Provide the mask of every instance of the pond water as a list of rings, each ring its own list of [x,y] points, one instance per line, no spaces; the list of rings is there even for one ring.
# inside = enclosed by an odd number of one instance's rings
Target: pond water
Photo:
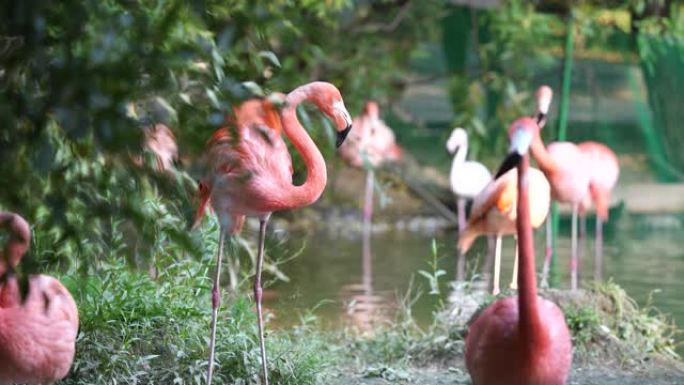
[[[454,278],[456,233],[451,230],[434,233],[406,232],[389,232],[373,235],[371,241],[371,259],[364,265],[361,234],[331,234],[323,232],[308,235],[292,234],[287,242],[293,246],[305,242],[306,246],[301,254],[283,267],[292,282],[275,284],[270,290],[278,294],[266,305],[275,311],[275,323],[283,325],[298,322],[300,314],[318,305],[315,313],[333,328],[351,320],[362,327],[368,322],[367,311],[379,307],[391,311],[408,291],[412,281],[414,290],[418,288],[423,294],[412,307],[413,315],[423,324],[429,323],[440,299],[447,296],[448,282]],[[684,239],[682,235],[683,218],[675,216],[638,216],[625,214],[605,227],[604,277],[612,279],[620,285],[642,306],[652,297],[652,304],[665,313],[671,315],[679,326],[684,326]],[[569,264],[570,244],[568,223],[563,221],[558,246],[561,287],[569,287]],[[439,267],[448,273],[440,279],[441,296],[430,296],[428,279],[418,274],[419,270],[431,271],[433,238],[438,246]],[[506,288],[511,279],[514,241],[509,237],[503,241],[501,285]],[[589,225],[589,236],[580,268],[584,284],[589,284],[593,274],[593,226]],[[481,265],[486,253],[486,239],[480,239],[468,256],[469,269]],[[538,230],[535,234],[537,260],[540,267],[543,253],[544,231]]]

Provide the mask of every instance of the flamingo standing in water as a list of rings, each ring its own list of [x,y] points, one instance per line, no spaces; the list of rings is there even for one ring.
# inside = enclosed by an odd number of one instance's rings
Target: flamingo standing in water
[[[496,296],[500,291],[499,283],[501,247],[502,235],[516,235],[516,219],[518,214],[516,202],[518,178],[516,168],[511,170],[493,180],[474,198],[469,221],[459,237],[458,247],[461,254],[467,252],[477,237],[486,234],[492,234],[496,235],[493,288],[492,293]],[[550,203],[550,186],[542,172],[530,167],[527,173],[529,181],[531,201],[529,216],[531,217],[531,224],[533,228],[539,227],[544,221],[548,214]],[[513,290],[517,288],[518,255],[516,246],[516,253],[512,278],[510,286]]]
[[[342,158],[349,166],[356,168],[364,168],[366,172],[366,180],[363,209],[364,231],[364,238],[369,237],[373,210],[374,170],[384,164],[400,161],[402,157],[402,150],[396,143],[394,132],[380,119],[378,106],[376,102],[370,100],[365,106],[362,115],[354,119],[353,124],[354,129],[349,135],[346,141],[340,146],[339,151]]]
[[[572,204],[571,282],[572,290],[578,287],[578,263],[579,257],[577,235],[577,217],[584,214],[592,203],[596,206],[597,217],[596,228],[595,279],[600,279],[600,267],[602,263],[602,222],[607,220],[611,192],[617,181],[619,174],[619,166],[616,154],[603,144],[591,141],[583,142],[576,145],[569,142],[554,142],[545,149],[538,135],[532,147],[532,153],[551,183],[553,198],[559,202]],[[538,106],[537,119],[540,129],[544,126],[553,93],[551,88],[545,85],[540,87],[537,93],[537,102]],[[546,255],[542,272],[542,285],[546,285],[551,257],[553,253],[551,241],[551,223],[547,221],[547,242]]]
[[[596,211],[595,240],[594,279],[599,281],[602,280],[603,248],[603,236],[602,232],[603,222],[607,221],[609,216],[609,206],[611,193],[617,182],[619,175],[619,163],[616,154],[608,147],[601,143],[590,141],[579,143],[578,147],[587,158],[592,167],[590,169],[590,178],[588,199],[583,200],[580,204],[579,210],[583,222],[586,211],[593,202]]]
[[[268,100],[248,100],[235,109],[231,128],[221,128],[215,132],[208,145],[208,172],[201,182],[198,193],[200,202],[196,218],[196,223],[201,219],[209,202],[219,217],[220,229],[217,264],[212,293],[212,322],[207,380],[208,385],[212,382],[217,315],[220,300],[219,281],[225,233],[236,234],[241,230],[246,216],[254,216],[260,219],[259,242],[254,287],[264,383],[268,385],[268,373],[263,328],[261,276],[264,252],[264,242],[267,223],[272,212],[303,207],[315,202],[321,194],[327,182],[326,164],[321,153],[299,122],[296,115],[296,106],[305,101],[311,102],[333,121],[337,131],[337,146],[341,145],[351,129],[352,121],[337,87],[325,82],[313,82],[296,88],[286,96],[284,108],[278,113],[275,104]],[[305,183],[296,187],[292,182],[292,160],[281,135],[282,130],[301,154],[307,169],[307,175]]]
[[[569,331],[562,312],[554,303],[537,296],[534,248],[531,213],[533,209],[530,205],[534,200],[532,194],[528,150],[533,137],[538,134],[539,127],[532,118],[521,118],[514,122],[511,128],[511,151],[494,178],[499,178],[512,168],[517,166],[517,195],[512,199],[517,200],[516,226],[520,259],[520,272],[518,276],[519,296],[500,299],[484,309],[471,325],[466,338],[465,356],[467,368],[474,385],[565,385],[572,362],[572,345]]]
[[[65,377],[68,373],[73,361],[75,350],[75,343],[79,324],[77,307],[68,290],[55,278],[45,275],[36,275],[29,277],[26,297],[22,298],[17,277],[14,270],[29,247],[30,241],[30,229],[28,223],[19,215],[0,211],[0,228],[8,228],[11,234],[0,257],[0,384],[24,383],[29,384],[51,384]]]
[[[492,179],[491,174],[487,168],[482,164],[478,162],[466,160],[468,149],[468,136],[466,131],[462,128],[455,128],[452,132],[446,144],[447,151],[454,156],[450,173],[450,186],[452,191],[457,197],[459,239],[464,232],[466,225],[466,199],[472,199],[483,190]],[[462,281],[465,277],[465,257],[462,252],[458,252],[457,257],[457,280]]]

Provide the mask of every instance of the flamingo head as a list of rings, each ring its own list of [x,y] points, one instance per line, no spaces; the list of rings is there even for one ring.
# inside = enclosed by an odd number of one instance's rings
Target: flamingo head
[[[352,126],[352,118],[346,108],[340,92],[334,85],[326,82],[314,82],[310,100],[327,116],[333,121],[337,134],[336,147],[340,147],[351,130]]]
[[[495,178],[496,179],[518,165],[521,159],[527,154],[534,139],[539,136],[539,127],[533,118],[525,117],[517,120],[512,124],[509,130],[509,137],[510,145],[508,154],[497,171]]]
[[[468,136],[466,131],[462,128],[458,127],[453,130],[447,142],[446,147],[448,152],[453,155],[459,147],[462,147],[468,144]]]
[[[376,101],[368,101],[365,106],[363,111],[364,115],[369,116],[367,117],[378,118],[379,116],[379,107]]]
[[[10,235],[3,250],[0,254],[0,276],[8,271],[11,272],[14,267],[18,264],[21,258],[28,249],[30,242],[30,226],[22,217],[16,214],[8,212],[0,212],[0,229],[7,229]]]
[[[536,93],[537,107],[537,117],[536,115],[538,125],[542,128],[544,127],[553,95],[553,91],[550,87],[546,85],[541,85],[538,89]]]

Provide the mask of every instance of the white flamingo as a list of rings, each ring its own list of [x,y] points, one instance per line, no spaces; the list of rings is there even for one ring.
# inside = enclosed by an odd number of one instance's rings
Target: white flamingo
[[[450,186],[457,198],[458,210],[458,224],[459,234],[461,234],[466,224],[466,200],[472,199],[479,194],[492,179],[491,173],[484,165],[478,162],[466,160],[468,149],[468,137],[467,133],[464,129],[459,127],[453,130],[446,144],[446,148],[451,155],[454,155],[450,175]],[[464,255],[459,252],[457,262],[457,280],[464,280]]]

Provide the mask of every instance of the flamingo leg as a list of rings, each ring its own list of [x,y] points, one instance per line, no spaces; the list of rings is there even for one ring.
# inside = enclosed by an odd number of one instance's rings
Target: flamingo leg
[[[586,225],[586,214],[579,214],[578,221],[579,221],[578,226],[579,226],[578,235],[578,252],[577,250],[578,257],[578,261],[584,260],[584,255],[585,253],[587,236]]]
[[[514,290],[517,290],[518,286],[517,284],[518,282],[518,270],[519,260],[518,255],[519,257],[518,246],[518,240],[516,235],[515,238],[515,255],[513,272],[510,285],[509,287]]]
[[[268,385],[268,375],[266,351],[265,345],[264,334],[262,303],[263,292],[261,284],[261,277],[264,255],[264,248],[266,228],[268,221],[268,215],[260,220],[259,241],[259,246],[256,266],[256,270],[254,288],[254,293],[257,311],[257,318],[262,366],[263,384]]]
[[[363,236],[370,236],[371,229],[372,225],[373,205],[374,179],[374,172],[372,168],[369,168],[366,174],[366,182],[364,198],[363,217]]]
[[[372,225],[373,198],[374,180],[374,172],[372,168],[367,171],[366,186],[364,201],[363,220],[363,234],[362,257],[363,281],[364,289],[367,290],[367,295],[370,296],[372,276],[372,258],[370,246],[370,241]]]
[[[217,258],[216,269],[212,291],[212,312],[211,331],[209,349],[209,354],[207,374],[207,384],[210,385],[212,382],[214,361],[215,349],[216,333],[218,312],[220,304],[220,278],[221,264],[223,257],[223,253],[225,237],[225,231],[223,227],[220,227],[220,231],[218,247],[218,254]]]
[[[578,221],[578,205],[573,203],[572,209],[571,250],[571,264],[570,268],[571,272],[571,290],[577,290],[578,286],[578,243],[577,235]]]
[[[544,263],[543,262],[541,281],[540,286],[543,288],[549,288],[548,278],[550,270],[550,266],[553,253],[553,243],[552,236],[553,238],[552,229],[552,220],[550,215],[546,220],[546,243]]]
[[[603,231],[602,233],[603,222],[597,214],[596,220],[595,247],[595,256],[594,277],[595,281],[602,281],[603,261]]]
[[[466,200],[463,198],[458,197],[457,201],[458,217],[458,228],[460,234],[464,229],[466,225]]]
[[[459,236],[464,231],[466,224],[466,217],[465,213],[466,207],[466,201],[462,198],[458,198],[457,202],[458,208],[458,224]],[[456,275],[457,282],[461,282],[465,280],[465,256],[457,247]]]
[[[497,296],[500,292],[499,282],[500,274],[500,264],[501,250],[502,236],[499,234],[497,234],[496,239],[495,253],[494,268],[494,272],[493,287],[492,294]]]

